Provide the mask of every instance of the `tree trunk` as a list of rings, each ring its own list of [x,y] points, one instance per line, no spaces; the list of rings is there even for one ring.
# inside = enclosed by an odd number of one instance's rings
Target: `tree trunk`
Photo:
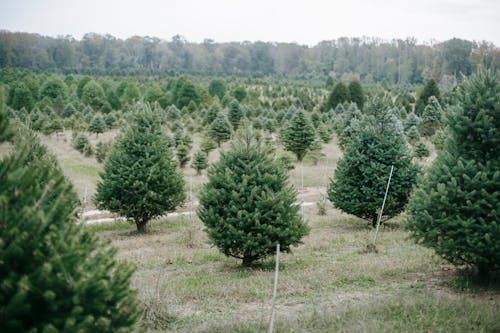
[[[138,233],[145,233],[146,231],[146,226],[148,221],[146,220],[147,221],[140,220],[142,221],[136,221],[136,224]]]
[[[251,266],[252,262],[256,259],[252,256],[248,255],[245,254],[243,257],[243,263],[242,261],[243,266],[247,267],[250,266]]]
[[[379,215],[375,213],[374,215],[373,213],[372,222],[372,227],[375,228],[376,228],[377,224],[378,216]]]

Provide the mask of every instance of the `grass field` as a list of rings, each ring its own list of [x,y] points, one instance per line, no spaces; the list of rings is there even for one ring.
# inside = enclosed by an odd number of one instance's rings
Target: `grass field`
[[[342,213],[328,205],[327,216],[317,216],[317,208],[313,205],[304,208],[304,216],[311,229],[303,244],[281,257],[275,332],[500,332],[500,296],[498,285],[478,286],[459,269],[449,265],[430,251],[413,243],[403,228],[404,216],[399,217],[381,229],[377,253],[365,253],[366,246],[372,241],[373,231],[364,221]],[[253,268],[243,268],[237,260],[225,257],[209,244],[201,223],[195,215],[163,219],[151,222],[149,234],[136,235],[134,226],[125,221],[87,226],[102,239],[109,239],[118,250],[118,258],[134,263],[137,269],[133,277],[133,285],[145,310],[140,324],[147,332],[266,332],[269,320],[274,273],[274,258],[269,258]],[[94,193],[98,173],[102,168],[93,157],[84,157],[70,147],[71,135],[65,132],[65,137],[45,137],[44,141],[58,157],[66,174],[74,183],[79,195],[89,198]],[[338,148],[333,142],[324,146],[325,157],[316,167],[306,160],[304,164],[304,185],[314,189],[303,195],[303,200],[316,201],[322,193],[340,155]],[[187,184],[191,178],[196,193],[207,176],[194,176],[194,171],[189,168],[184,171]],[[290,174],[292,184],[300,185],[302,172],[299,165]],[[114,133],[107,133],[98,139],[110,140]],[[218,152],[213,152],[210,159],[216,159]],[[87,209],[93,207],[87,199]]]

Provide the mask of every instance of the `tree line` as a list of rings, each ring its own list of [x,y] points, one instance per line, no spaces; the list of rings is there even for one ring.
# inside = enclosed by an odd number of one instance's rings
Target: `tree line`
[[[99,75],[160,74],[176,75],[181,74],[224,76],[257,77],[267,76],[311,80],[344,80],[358,79],[364,83],[379,82],[389,84],[421,84],[430,79],[443,83],[455,84],[464,75],[469,75],[480,66],[496,69],[500,61],[499,50],[494,44],[485,41],[475,42],[456,38],[436,44],[419,44],[415,38],[385,40],[377,38],[340,38],[321,42],[311,47],[295,43],[263,42],[238,42],[218,43],[208,38],[200,43],[191,43],[178,34],[168,41],[159,38],[134,36],[124,40],[108,35],[88,33],[79,41],[71,36],[62,36],[55,38],[28,33],[0,31],[0,67],[26,68],[38,71],[56,70],[65,73],[78,73]]]

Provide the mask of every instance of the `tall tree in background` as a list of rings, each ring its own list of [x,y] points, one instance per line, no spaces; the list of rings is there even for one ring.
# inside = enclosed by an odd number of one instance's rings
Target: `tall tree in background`
[[[474,45],[472,42],[462,39],[454,38],[445,42],[440,46],[442,46],[443,58],[445,62],[445,66],[446,70],[454,76],[456,80],[460,73],[465,75],[469,75],[472,69],[471,54]]]
[[[303,111],[297,111],[293,117],[290,124],[284,131],[282,139],[285,149],[292,152],[296,155],[298,161],[302,161],[303,158],[313,143],[315,139],[315,133],[314,129],[306,115]]]
[[[260,141],[255,140],[255,133],[244,132],[237,142],[233,144],[229,152],[222,152],[220,160],[211,167],[208,172],[209,181],[203,188],[200,195],[200,209],[197,214],[207,228],[209,239],[214,244],[226,255],[241,259],[244,265],[250,265],[255,261],[275,252],[276,244],[279,243],[282,251],[289,252],[291,246],[299,244],[303,236],[307,235],[308,228],[299,214],[299,206],[294,204],[296,197],[296,191],[289,187],[286,172],[272,156]]]
[[[448,135],[444,149],[439,151],[438,156],[410,203],[408,225],[414,239],[422,245],[432,248],[440,255],[454,264],[468,264],[476,267],[481,275],[500,268],[500,174],[500,156],[497,151],[500,144],[500,85],[494,72],[481,71],[465,82],[459,89],[459,105],[450,110],[448,125]]]
[[[361,110],[363,109],[364,101],[365,103],[365,98],[362,87],[359,81],[358,80],[354,80],[350,82],[348,86],[349,96],[350,101],[356,103],[357,107]]]
[[[440,91],[436,83],[433,79],[432,79],[427,82],[422,91],[418,97],[415,107],[415,113],[420,116],[421,116],[424,110],[428,103],[429,98],[432,96],[436,97],[437,100],[440,101]]]
[[[107,209],[133,220],[139,232],[144,232],[147,224],[150,220],[161,215],[165,212],[173,210],[185,200],[184,183],[182,177],[177,168],[168,144],[168,140],[161,129],[158,117],[148,108],[144,108],[135,112],[129,122],[129,126],[123,129],[110,153],[99,182],[94,200],[97,206],[102,209]]]
[[[418,169],[412,162],[403,133],[399,132],[392,118],[387,113],[383,113],[376,118],[368,116],[357,129],[356,134],[348,143],[343,156],[339,161],[332,180],[328,188],[328,196],[333,205],[345,212],[367,220],[375,227],[377,221],[378,211],[381,207],[391,166],[394,166],[394,171],[391,181],[391,185],[384,210],[384,214],[387,219],[397,215],[402,211],[409,198],[410,193],[416,181]]]
[[[87,82],[83,88],[81,100],[84,103],[91,106],[94,110],[98,111],[102,109],[104,105],[107,101],[104,91],[100,84],[93,80]]]
[[[342,82],[338,82],[335,86],[328,98],[328,99],[325,105],[324,110],[326,112],[337,107],[337,105],[349,101],[350,97],[349,96],[349,91],[345,85]]]
[[[223,100],[222,99],[226,93],[226,87],[223,82],[222,80],[214,79],[215,80],[211,80],[208,89],[209,94],[213,97],[218,95],[219,100]]]
[[[65,83],[60,79],[56,77],[52,77],[47,79],[42,85],[40,89],[39,98],[41,101],[45,98],[52,102],[59,98],[64,100],[67,95],[67,88]]]
[[[47,150],[29,130],[23,130],[17,138],[14,152],[0,160],[0,243],[0,328],[0,332],[132,332],[139,315],[135,294],[130,288],[133,267],[115,260],[116,250],[111,248],[86,231],[83,225],[76,223],[75,211],[79,201],[70,183],[63,175],[55,158],[47,154]],[[0,138],[5,138],[6,120],[0,109]]]

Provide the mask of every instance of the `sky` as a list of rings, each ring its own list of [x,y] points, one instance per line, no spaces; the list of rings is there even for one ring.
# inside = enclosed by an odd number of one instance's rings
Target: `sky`
[[[190,42],[199,42],[210,38],[218,42],[245,41],[295,42],[312,46],[323,40],[329,40],[341,37],[378,37],[384,39],[415,37],[421,44],[447,40],[454,37],[477,41],[486,40],[500,46],[500,0],[343,0],[148,0],[134,1],[120,0],[0,0],[0,30],[31,32],[49,36],[71,35],[79,40],[88,32],[107,34],[123,39],[136,35],[156,37],[169,40],[175,35],[180,35]]]

